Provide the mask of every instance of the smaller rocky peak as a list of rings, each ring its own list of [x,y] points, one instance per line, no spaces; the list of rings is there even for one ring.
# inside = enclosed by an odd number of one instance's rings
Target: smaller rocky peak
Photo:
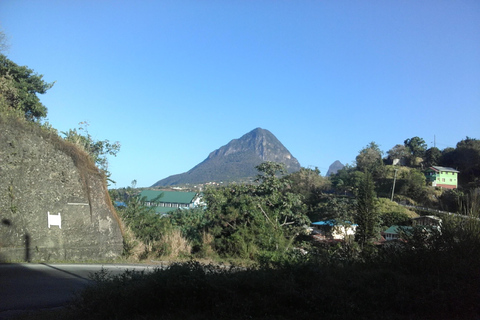
[[[328,170],[326,176],[330,176],[335,174],[340,170],[344,168],[344,165],[338,160],[335,161],[335,162],[330,165]]]

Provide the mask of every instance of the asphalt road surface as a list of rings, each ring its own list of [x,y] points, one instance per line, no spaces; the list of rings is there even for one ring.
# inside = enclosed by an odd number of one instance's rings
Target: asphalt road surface
[[[74,298],[76,293],[80,291],[88,285],[95,283],[90,279],[90,275],[101,270],[102,268],[114,274],[121,273],[126,270],[149,271],[160,266],[134,265],[126,265],[108,264],[104,265],[82,264],[0,264],[0,319],[6,319],[13,315],[26,311],[53,308],[64,306]]]

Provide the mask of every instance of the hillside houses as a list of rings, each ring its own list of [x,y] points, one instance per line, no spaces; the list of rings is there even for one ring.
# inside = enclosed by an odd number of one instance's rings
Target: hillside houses
[[[426,180],[431,186],[445,188],[450,189],[454,189],[458,187],[458,173],[460,172],[450,167],[432,166],[425,171]]]
[[[312,232],[314,236],[317,240],[344,240],[349,237],[354,237],[357,225],[347,221],[339,223],[335,220],[329,220],[325,221],[312,222],[311,226],[313,231]]]
[[[421,228],[422,232],[430,233],[434,229],[438,230],[441,226],[442,220],[438,217],[429,215],[427,216],[420,216],[411,220],[413,226],[402,226],[394,225],[390,227],[381,234],[385,240],[385,241],[398,240],[402,238],[402,233],[411,235],[415,228]]]
[[[358,225],[347,221],[340,223],[335,220],[327,220],[323,221],[314,222],[311,224],[312,236],[318,241],[343,241],[354,237]],[[402,234],[411,234],[415,228],[420,228],[428,233],[433,229],[437,229],[441,227],[442,220],[435,216],[427,215],[429,216],[420,216],[411,220],[411,226],[404,226],[392,225],[380,234],[381,238],[378,243],[380,244],[386,241],[397,240],[401,239]]]

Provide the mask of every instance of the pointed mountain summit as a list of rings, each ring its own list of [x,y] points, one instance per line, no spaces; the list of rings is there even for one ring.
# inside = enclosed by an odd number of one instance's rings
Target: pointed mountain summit
[[[337,173],[340,170],[344,168],[344,165],[338,160],[335,161],[335,162],[331,164],[326,175],[327,177]]]
[[[237,181],[255,177],[258,173],[255,167],[261,163],[267,161],[277,162],[285,164],[289,173],[300,170],[300,164],[274,135],[269,131],[261,128],[257,128],[237,139],[232,140],[226,145],[210,153],[208,157],[202,162],[187,172],[180,174],[170,176],[155,183],[152,187],[177,185],[191,183],[221,182]]]

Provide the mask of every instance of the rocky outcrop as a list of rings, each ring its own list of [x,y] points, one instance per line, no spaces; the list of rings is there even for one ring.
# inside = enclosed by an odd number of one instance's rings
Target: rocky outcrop
[[[187,172],[180,174],[171,176],[157,182],[152,186],[164,186],[195,183],[240,181],[255,177],[258,172],[255,167],[261,163],[268,161],[281,163],[285,164],[288,172],[294,172],[300,170],[300,165],[298,161],[274,135],[269,131],[261,128],[257,128],[237,139],[232,140],[226,145],[210,153],[208,157],[202,162]]]
[[[122,253],[123,241],[119,220],[109,198],[104,178],[87,155],[72,144],[65,142],[55,134],[41,128],[37,125],[20,120],[0,118],[0,261],[67,261],[104,260],[118,257]]]
[[[328,170],[326,175],[327,177],[335,174],[340,170],[344,168],[344,166],[340,161],[336,160],[335,162],[331,164]]]

